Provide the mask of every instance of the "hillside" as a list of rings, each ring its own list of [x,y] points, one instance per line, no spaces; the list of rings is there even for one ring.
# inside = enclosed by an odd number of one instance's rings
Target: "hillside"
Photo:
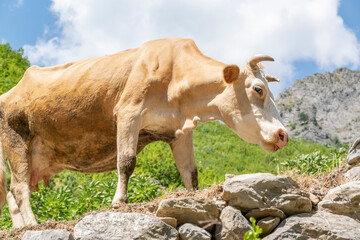
[[[290,137],[297,139],[302,137],[308,140],[324,144],[333,145],[339,143],[350,143],[360,136],[360,75],[360,71],[354,71],[344,68],[340,68],[331,73],[315,74],[296,81],[287,89],[280,94],[277,100],[278,107],[285,125],[290,131]]]

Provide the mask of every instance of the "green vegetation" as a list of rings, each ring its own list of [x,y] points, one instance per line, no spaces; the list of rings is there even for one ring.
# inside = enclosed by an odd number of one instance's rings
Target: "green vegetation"
[[[0,44],[0,95],[6,92],[10,89],[17,84],[17,83],[21,78],[23,76],[24,72],[30,65],[29,61],[23,56],[23,49],[16,50],[12,50],[12,49],[8,43]]]
[[[291,131],[295,129],[297,124],[295,123],[297,122],[291,122],[289,126],[287,126],[291,128],[290,129]]]
[[[298,116],[299,121],[306,123],[307,122],[309,118],[307,114],[303,112],[301,112]]]
[[[302,154],[297,156],[293,159],[286,160],[280,164],[283,171],[287,169],[296,169],[300,172],[309,175],[315,175],[328,172],[328,171],[340,166],[341,162],[340,161],[346,157],[347,152],[345,148],[341,148],[338,150],[333,150],[331,157],[323,154],[319,151],[307,154]]]
[[[252,217],[250,217],[250,221],[252,224],[252,229],[245,233],[244,238],[244,240],[261,240],[260,235],[262,233],[262,229],[257,225],[256,224],[256,220]]]

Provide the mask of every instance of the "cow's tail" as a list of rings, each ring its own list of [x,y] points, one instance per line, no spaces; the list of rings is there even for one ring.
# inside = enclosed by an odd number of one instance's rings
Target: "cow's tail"
[[[0,140],[0,214],[6,202],[6,170],[4,153],[3,146]]]

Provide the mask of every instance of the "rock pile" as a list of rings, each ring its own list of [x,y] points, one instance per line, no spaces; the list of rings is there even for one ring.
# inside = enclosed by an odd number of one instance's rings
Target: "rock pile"
[[[276,176],[266,173],[259,173],[235,176],[227,174],[223,189],[223,198],[226,204],[216,201],[212,202],[193,198],[173,198],[165,199],[160,203],[155,216],[137,213],[104,212],[84,217],[75,227],[73,236],[68,232],[62,231],[63,237],[56,235],[56,239],[75,239],[79,240],[90,239],[176,239],[185,240],[189,239],[196,240],[209,239],[223,240],[242,239],[247,231],[251,230],[249,218],[254,217],[259,225],[263,230],[262,236],[264,240],[283,239],[360,239],[360,225],[359,221],[360,205],[360,182],[351,182],[338,187],[330,191],[322,201],[315,207],[308,194],[300,190],[298,185],[291,177],[281,176]],[[43,239],[44,232],[35,232],[27,231],[22,239]],[[46,234],[51,234],[51,230],[46,232]]]

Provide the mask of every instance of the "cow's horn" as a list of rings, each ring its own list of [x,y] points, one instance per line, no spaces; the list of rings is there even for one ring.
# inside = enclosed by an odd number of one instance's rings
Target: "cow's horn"
[[[250,59],[249,64],[251,68],[255,68],[257,64],[258,63],[262,61],[273,61],[275,60],[271,57],[267,55],[259,54],[258,54],[254,56]]]

